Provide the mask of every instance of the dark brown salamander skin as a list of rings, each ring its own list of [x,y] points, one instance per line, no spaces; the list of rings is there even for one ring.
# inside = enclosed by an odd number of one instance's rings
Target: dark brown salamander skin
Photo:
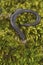
[[[25,40],[25,36],[23,32],[21,30],[20,32],[20,28],[16,25],[16,19],[19,14],[26,12],[34,14],[36,17],[36,21],[35,22],[31,24],[26,23],[24,24],[20,24],[23,26],[37,26],[35,25],[39,24],[41,18],[40,17],[37,12],[31,10],[23,9],[17,9],[19,10],[15,10],[17,11],[13,13],[15,14],[12,14],[10,18],[11,24],[14,29],[17,33],[18,35],[19,33],[20,38],[23,40]]]

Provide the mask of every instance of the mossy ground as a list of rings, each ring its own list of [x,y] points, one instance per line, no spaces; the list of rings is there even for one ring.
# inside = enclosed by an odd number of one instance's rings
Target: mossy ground
[[[0,65],[43,65],[43,0],[0,0]],[[41,17],[41,19],[40,24],[39,24],[36,26],[24,27],[20,27],[21,31],[22,29],[26,37],[26,41],[27,40],[26,44],[23,44],[23,42],[21,42],[21,40],[12,27],[10,23],[10,18],[8,17],[10,13],[11,15],[14,11],[15,13],[16,8],[17,10],[18,8],[29,9],[33,10],[37,12],[38,12],[38,13]],[[26,12],[27,16],[24,15],[26,14],[22,14],[21,17],[20,15],[18,19],[17,17],[17,21],[18,25],[23,22],[29,21],[28,22],[31,20],[34,21],[32,18],[35,18],[33,17],[31,18],[31,15],[28,19],[28,15]]]

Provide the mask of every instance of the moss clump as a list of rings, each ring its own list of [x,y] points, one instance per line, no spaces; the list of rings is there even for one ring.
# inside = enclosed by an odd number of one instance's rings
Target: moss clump
[[[0,0],[0,65],[43,65],[43,0],[22,0],[24,1],[20,0]],[[14,13],[16,9],[19,9],[17,8],[30,9],[38,12],[41,17],[41,19],[40,24],[39,24],[35,27],[31,26],[26,28],[27,27],[20,27],[21,31],[22,29],[26,37],[27,42],[25,43],[27,44],[23,44],[23,42],[21,42],[21,40],[12,27],[10,23],[9,15],[13,13],[13,11]],[[28,22],[31,21],[31,24],[33,22],[35,18],[34,17],[32,14],[30,17],[30,14],[25,13],[19,16],[18,17],[16,21],[17,21],[18,25],[21,23],[22,24],[28,21]],[[29,15],[29,19],[28,17]]]

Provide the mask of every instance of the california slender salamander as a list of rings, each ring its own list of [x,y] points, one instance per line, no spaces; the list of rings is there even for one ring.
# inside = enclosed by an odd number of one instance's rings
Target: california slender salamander
[[[24,26],[37,26],[35,25],[39,24],[41,18],[40,17],[37,12],[31,10],[23,9],[19,9],[15,11],[14,14],[12,14],[10,18],[11,24],[14,29],[23,41],[24,39],[25,41],[25,35],[24,34],[16,24],[16,19],[19,14],[26,12],[34,14],[36,17],[36,21],[34,23],[30,24],[26,23],[21,25]]]

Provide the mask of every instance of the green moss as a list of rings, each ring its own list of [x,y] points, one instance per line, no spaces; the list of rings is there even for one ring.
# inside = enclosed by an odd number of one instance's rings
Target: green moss
[[[0,65],[43,65],[43,0],[22,0],[24,1],[20,0],[0,0]],[[26,39],[27,43],[26,41],[26,45],[25,43],[24,45],[20,38],[16,33],[12,27],[10,23],[9,15],[16,11],[16,9],[19,9],[17,8],[30,9],[35,11],[38,12],[41,17],[40,25],[39,23],[35,28],[34,26],[26,27],[20,27],[20,29],[24,32]],[[31,23],[35,21],[35,17],[34,16],[29,14],[30,13],[26,13],[19,15],[16,21],[17,21],[18,25],[20,24],[24,24],[26,22]]]

